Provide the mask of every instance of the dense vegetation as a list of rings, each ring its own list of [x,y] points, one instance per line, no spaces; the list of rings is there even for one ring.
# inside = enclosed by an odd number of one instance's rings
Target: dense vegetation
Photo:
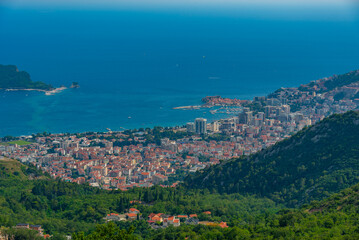
[[[150,232],[143,231],[141,234],[131,234],[127,239],[139,239],[143,238],[148,239],[201,239],[205,240],[210,239],[291,239],[359,239],[359,229],[358,225],[359,217],[358,213],[359,209],[359,184],[320,202],[314,202],[310,205],[304,206],[300,209],[284,209],[276,214],[267,214],[263,215],[254,222],[250,223],[242,222],[233,223],[229,228],[223,228],[198,225],[182,225],[176,228],[170,227]],[[85,236],[81,233],[74,235],[74,239],[81,240],[94,239],[93,236],[102,236],[97,239],[111,239],[105,237],[116,235],[122,228],[122,234],[127,234],[132,233],[133,228],[120,224],[120,229],[112,224],[99,226],[91,235]],[[133,226],[138,226],[138,222],[133,222]],[[127,238],[117,238],[121,240]]]
[[[23,71],[19,71],[16,66],[12,65],[1,65],[0,63],[0,88],[7,89],[32,89],[47,90],[51,90],[53,87],[50,85],[46,84],[42,82],[33,82],[30,77],[30,76],[27,72]]]
[[[301,131],[290,138],[280,142],[269,148],[251,156],[224,162],[218,165],[209,168],[190,176],[186,180],[186,185],[191,188],[208,188],[211,192],[228,193],[255,194],[259,196],[266,196],[277,202],[284,203],[288,206],[297,206],[312,200],[321,199],[359,182],[359,113],[352,111],[344,114],[333,115],[317,124]]]
[[[133,189],[126,192],[102,190],[85,185],[81,185],[51,179],[43,174],[33,167],[23,165],[15,160],[0,160],[0,226],[10,227],[20,223],[41,224],[48,234],[58,233],[69,234],[76,231],[88,232],[94,229],[97,223],[104,222],[103,217],[112,212],[125,213],[131,206],[141,210],[141,218],[146,219],[149,214],[153,212],[157,213],[161,212],[174,215],[183,214],[198,214],[201,219],[205,220],[235,222],[241,221],[251,223],[260,215],[274,213],[280,208],[269,199],[259,199],[249,196],[245,197],[238,194],[225,195],[211,194],[206,190],[198,190],[188,191],[183,188],[164,188],[158,187]],[[136,234],[144,233],[151,234],[148,224],[141,219],[136,228]],[[203,211],[212,211],[212,216],[203,215]],[[131,203],[132,200],[141,200],[142,203]]]

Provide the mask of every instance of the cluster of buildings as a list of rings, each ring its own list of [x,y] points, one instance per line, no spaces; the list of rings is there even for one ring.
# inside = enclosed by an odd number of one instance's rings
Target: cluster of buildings
[[[160,213],[150,213],[147,218],[148,224],[154,229],[165,228],[171,226],[177,227],[181,225],[181,223],[189,225],[198,225],[198,224],[210,226],[218,226],[222,228],[227,228],[228,226],[226,222],[222,222],[200,221],[198,218],[197,214],[191,214],[187,215],[185,214],[175,215],[171,215]],[[140,211],[134,208],[130,208],[128,213],[122,214],[112,213],[108,214],[104,219],[106,221],[130,221],[138,219],[143,219]],[[202,214],[210,216],[212,212],[207,211]]]
[[[130,208],[127,213],[122,214],[114,213],[107,214],[104,218],[104,219],[106,222],[111,221],[127,221],[138,220],[140,217],[140,211],[134,208]]]
[[[194,172],[227,159],[251,154],[268,147],[309,125],[313,124],[327,116],[333,113],[340,113],[359,108],[359,83],[354,83],[325,91],[325,81],[320,81],[296,88],[283,88],[266,97],[256,97],[251,101],[242,102],[238,100],[231,101],[220,97],[207,97],[204,101],[209,104],[215,105],[228,103],[237,106],[243,104],[240,113],[232,117],[208,123],[206,119],[199,118],[182,128],[176,128],[175,131],[188,132],[187,137],[171,140],[167,138],[162,138],[159,145],[147,142],[149,132],[135,132],[130,136],[120,132],[76,134],[54,134],[32,138],[33,144],[24,146],[10,145],[0,145],[0,155],[26,162],[30,162],[48,173],[55,178],[60,178],[65,181],[80,183],[88,182],[92,186],[108,189],[119,189],[124,190],[134,187],[150,187],[156,184],[164,186],[175,186],[178,173]],[[115,142],[129,142],[121,147]]]
[[[113,145],[113,141],[118,141],[114,139],[108,140],[104,138],[117,133],[104,133],[100,134],[83,136],[59,134],[54,134],[43,137],[36,137],[33,144],[22,146],[15,145],[5,146],[0,146],[0,154],[12,158],[31,163],[47,172],[54,178],[60,178],[65,181],[80,183],[88,182],[92,186],[107,189],[119,189],[124,190],[134,187],[150,187],[156,184],[172,186],[175,181],[169,182],[169,178],[176,179],[177,171],[184,172],[196,171],[210,165],[219,163],[220,160],[241,156],[246,152],[239,143],[233,141],[206,141],[200,136],[192,136],[175,140],[163,138],[160,145],[143,143],[121,147]],[[260,145],[253,145],[258,149]]]

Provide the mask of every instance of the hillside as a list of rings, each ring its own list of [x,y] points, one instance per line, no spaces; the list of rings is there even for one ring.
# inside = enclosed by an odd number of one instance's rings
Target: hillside
[[[213,192],[226,193],[254,194],[271,198],[277,202],[284,203],[288,206],[296,206],[308,203],[312,200],[327,198],[331,193],[338,192],[359,182],[359,113],[351,111],[344,114],[333,115],[323,120],[317,124],[301,131],[291,137],[253,155],[239,159],[222,162],[222,163],[188,177],[185,181],[185,185],[191,188],[206,188]]]
[[[42,82],[33,82],[30,77],[30,76],[27,72],[23,71],[19,71],[17,67],[13,65],[1,65],[0,63],[0,89],[27,89],[46,90],[50,90],[54,88],[50,85],[46,84]]]
[[[359,210],[359,184],[357,184],[340,192],[336,194],[331,195],[330,197],[324,200],[320,201],[316,201],[312,202],[310,206],[307,209],[308,212],[335,212],[339,211],[349,213],[357,213]]]
[[[335,75],[318,82],[320,83],[322,82],[325,88],[321,91],[323,92],[328,91],[334,90],[333,89],[352,84],[359,81],[359,70],[355,70],[345,74]],[[308,84],[312,87],[316,85],[319,86],[319,84],[316,84],[312,82],[311,84]]]
[[[39,171],[33,167],[21,164],[20,162],[0,156],[0,182],[4,182],[5,183],[11,181],[24,181],[34,179],[45,179],[48,178]]]
[[[301,209],[283,209],[276,214],[264,215],[258,218],[254,222],[247,224],[239,222],[234,223],[228,228],[211,227],[200,225],[181,225],[180,227],[159,229],[153,232],[149,235],[141,234],[141,238],[150,239],[214,239],[286,239],[291,240],[296,239],[301,240],[306,239],[310,240],[315,239],[359,239],[359,229],[357,224],[359,220],[358,212],[359,208],[359,197],[358,193],[359,189],[359,185],[356,185],[319,202],[315,201],[310,205],[305,206]],[[116,227],[114,224],[110,223],[105,225],[99,225],[94,232],[86,236],[82,233],[75,234],[73,240],[116,239],[141,239],[132,234],[135,224],[131,225]],[[120,238],[119,236],[126,236],[126,238]]]
[[[135,188],[125,192],[103,190],[86,185],[51,179],[32,166],[23,165],[17,161],[5,158],[0,160],[0,226],[10,227],[20,223],[41,224],[47,234],[70,234],[76,231],[88,232],[94,229],[96,224],[105,222],[104,217],[110,213],[126,213],[131,206],[141,211],[141,220],[134,222],[125,222],[121,223],[126,228],[132,224],[137,225],[135,233],[150,236],[152,231],[146,220],[149,213],[164,213],[172,215],[185,214],[198,214],[201,219],[231,222],[241,221],[245,222],[253,221],[254,218],[263,214],[272,214],[279,210],[280,206],[268,199],[249,196],[244,197],[238,194],[227,195],[211,194],[207,191],[197,190],[189,191],[183,188],[163,188],[158,186],[150,188]],[[211,216],[203,215],[204,210],[212,212]],[[131,204],[132,199],[137,201]]]

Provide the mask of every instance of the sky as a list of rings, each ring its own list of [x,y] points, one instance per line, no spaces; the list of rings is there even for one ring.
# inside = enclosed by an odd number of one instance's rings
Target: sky
[[[136,11],[159,11],[168,13],[179,12],[182,14],[204,14],[234,16],[254,18],[259,19],[274,18],[289,20],[287,19],[299,20],[303,19],[336,20],[341,19],[350,21],[359,19],[359,0],[0,0],[0,10],[13,9],[26,9],[46,11],[69,10],[86,10],[93,11],[102,10],[121,11],[125,10]]]
[[[96,8],[103,7],[120,7],[131,6],[139,8],[168,7],[206,7],[210,6],[235,7],[253,6],[258,7],[286,7],[290,6],[295,7],[338,7],[351,8],[358,4],[358,0],[2,0],[0,3],[6,6],[18,7],[31,6],[45,6],[82,7],[87,8],[96,7]]]

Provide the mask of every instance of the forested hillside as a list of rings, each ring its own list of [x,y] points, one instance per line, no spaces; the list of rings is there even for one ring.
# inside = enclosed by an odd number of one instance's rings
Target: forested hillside
[[[345,188],[349,187],[359,182],[359,113],[351,111],[344,114],[333,115],[310,127],[299,132],[290,138],[280,142],[271,147],[256,154],[250,156],[224,162],[188,177],[185,182],[186,186],[193,188],[205,188],[213,192],[251,194],[268,197],[287,206],[298,206],[316,199],[322,199]]]
[[[232,240],[239,239],[285,239],[292,240],[296,239],[300,240],[325,239],[339,239],[354,240],[359,239],[359,230],[358,226],[359,216],[357,213],[359,210],[359,184],[352,187],[319,202],[315,201],[311,205],[307,205],[300,209],[284,209],[276,214],[265,214],[255,220],[257,221],[250,223],[238,222],[233,224],[228,228],[211,227],[200,225],[182,225],[176,228],[171,227],[148,233],[143,232],[139,235],[133,234],[133,228],[121,225],[118,227],[112,223],[98,226],[96,231],[87,236],[81,233],[74,235],[74,240],[115,239],[139,239],[143,238],[148,239],[180,239],[223,240],[228,239]]]
[[[20,223],[41,224],[46,233],[53,234],[59,233],[68,234],[79,231],[89,232],[93,230],[97,224],[106,222],[102,219],[109,213],[126,213],[131,206],[141,211],[141,219],[132,223],[136,225],[135,234],[152,234],[152,230],[145,220],[150,213],[163,213],[171,215],[186,214],[196,214],[202,219],[216,221],[239,222],[254,222],[259,215],[274,213],[281,208],[272,201],[264,198],[260,199],[250,196],[245,197],[238,194],[227,195],[211,194],[206,190],[199,190],[187,191],[184,187],[174,188],[163,188],[158,186],[150,188],[136,188],[126,192],[103,190],[85,185],[81,185],[51,179],[33,167],[24,165],[16,161],[4,158],[0,162],[0,226],[10,227]],[[211,217],[201,214],[205,211],[212,211]],[[124,227],[129,227],[132,222],[124,222]]]
[[[7,89],[30,89],[47,90],[51,90],[53,87],[50,85],[46,84],[42,82],[33,82],[30,77],[29,73],[28,73],[24,71],[19,71],[16,66],[12,65],[1,65],[0,63],[0,88]]]

